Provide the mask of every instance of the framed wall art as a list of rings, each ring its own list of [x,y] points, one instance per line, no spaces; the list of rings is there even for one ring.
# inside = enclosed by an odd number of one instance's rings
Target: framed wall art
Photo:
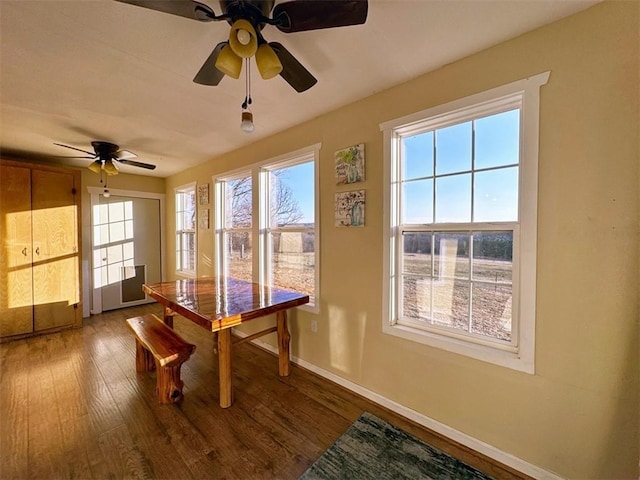
[[[365,181],[365,161],[364,144],[358,144],[335,152],[335,171],[336,185],[350,184]]]
[[[339,192],[335,194],[335,227],[363,227],[365,219],[365,190],[359,190],[357,191]]]
[[[208,205],[209,203],[209,185],[208,183],[206,184],[202,184],[198,186],[198,194],[199,204],[202,205]]]

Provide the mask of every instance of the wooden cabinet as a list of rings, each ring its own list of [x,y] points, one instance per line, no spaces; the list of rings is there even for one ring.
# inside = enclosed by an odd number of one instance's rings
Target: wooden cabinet
[[[80,206],[80,173],[76,170],[0,160],[0,239],[2,249],[0,253],[0,338],[46,331],[66,326],[78,326],[82,323],[80,264],[79,210]]]

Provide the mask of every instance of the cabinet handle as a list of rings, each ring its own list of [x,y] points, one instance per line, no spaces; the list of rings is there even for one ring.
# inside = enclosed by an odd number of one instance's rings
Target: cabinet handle
[[[39,251],[39,247],[40,246],[36,247],[36,248],[35,252],[38,256],[40,252]]]
[[[22,251],[22,254],[25,256],[27,256],[27,249],[25,246]]]

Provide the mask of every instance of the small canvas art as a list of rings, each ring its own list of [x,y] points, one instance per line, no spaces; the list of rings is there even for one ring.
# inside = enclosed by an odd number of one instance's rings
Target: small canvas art
[[[335,194],[335,226],[360,227],[364,227],[365,215],[365,190],[357,190],[359,191],[340,192]]]
[[[199,211],[199,228],[202,229],[209,229],[209,209],[203,209]]]
[[[199,204],[202,205],[208,205],[209,203],[209,184],[207,183],[208,184],[203,184],[198,186],[198,192]]]
[[[363,181],[365,180],[365,165],[364,144],[357,144],[335,152],[335,176],[337,185],[350,184]]]

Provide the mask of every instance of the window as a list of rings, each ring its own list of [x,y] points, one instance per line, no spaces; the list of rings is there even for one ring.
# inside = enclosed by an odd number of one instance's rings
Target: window
[[[192,276],[196,276],[196,202],[195,183],[184,186],[175,189],[176,231],[176,271],[183,275]]]
[[[387,201],[385,216],[385,312],[383,330],[387,333],[531,373],[534,369],[535,272],[537,189],[537,147],[539,88],[548,80],[549,72],[384,124]]]
[[[251,172],[243,172],[238,176],[221,181],[216,184],[216,188],[220,189],[218,205],[223,209],[219,217],[221,221],[218,231],[219,243],[222,252],[220,266],[223,275],[253,282],[252,251],[252,239],[253,197]]]
[[[217,274],[268,284],[285,289],[300,291],[310,295],[309,309],[316,310],[319,284],[317,271],[319,249],[318,245],[317,202],[317,167],[318,145],[255,166],[249,170],[238,171],[214,179],[215,191],[215,209]]]
[[[129,201],[100,204],[93,205],[93,258],[94,288],[97,289],[107,285],[117,283],[123,280],[122,275],[123,267],[134,267],[134,240],[133,202]]]

